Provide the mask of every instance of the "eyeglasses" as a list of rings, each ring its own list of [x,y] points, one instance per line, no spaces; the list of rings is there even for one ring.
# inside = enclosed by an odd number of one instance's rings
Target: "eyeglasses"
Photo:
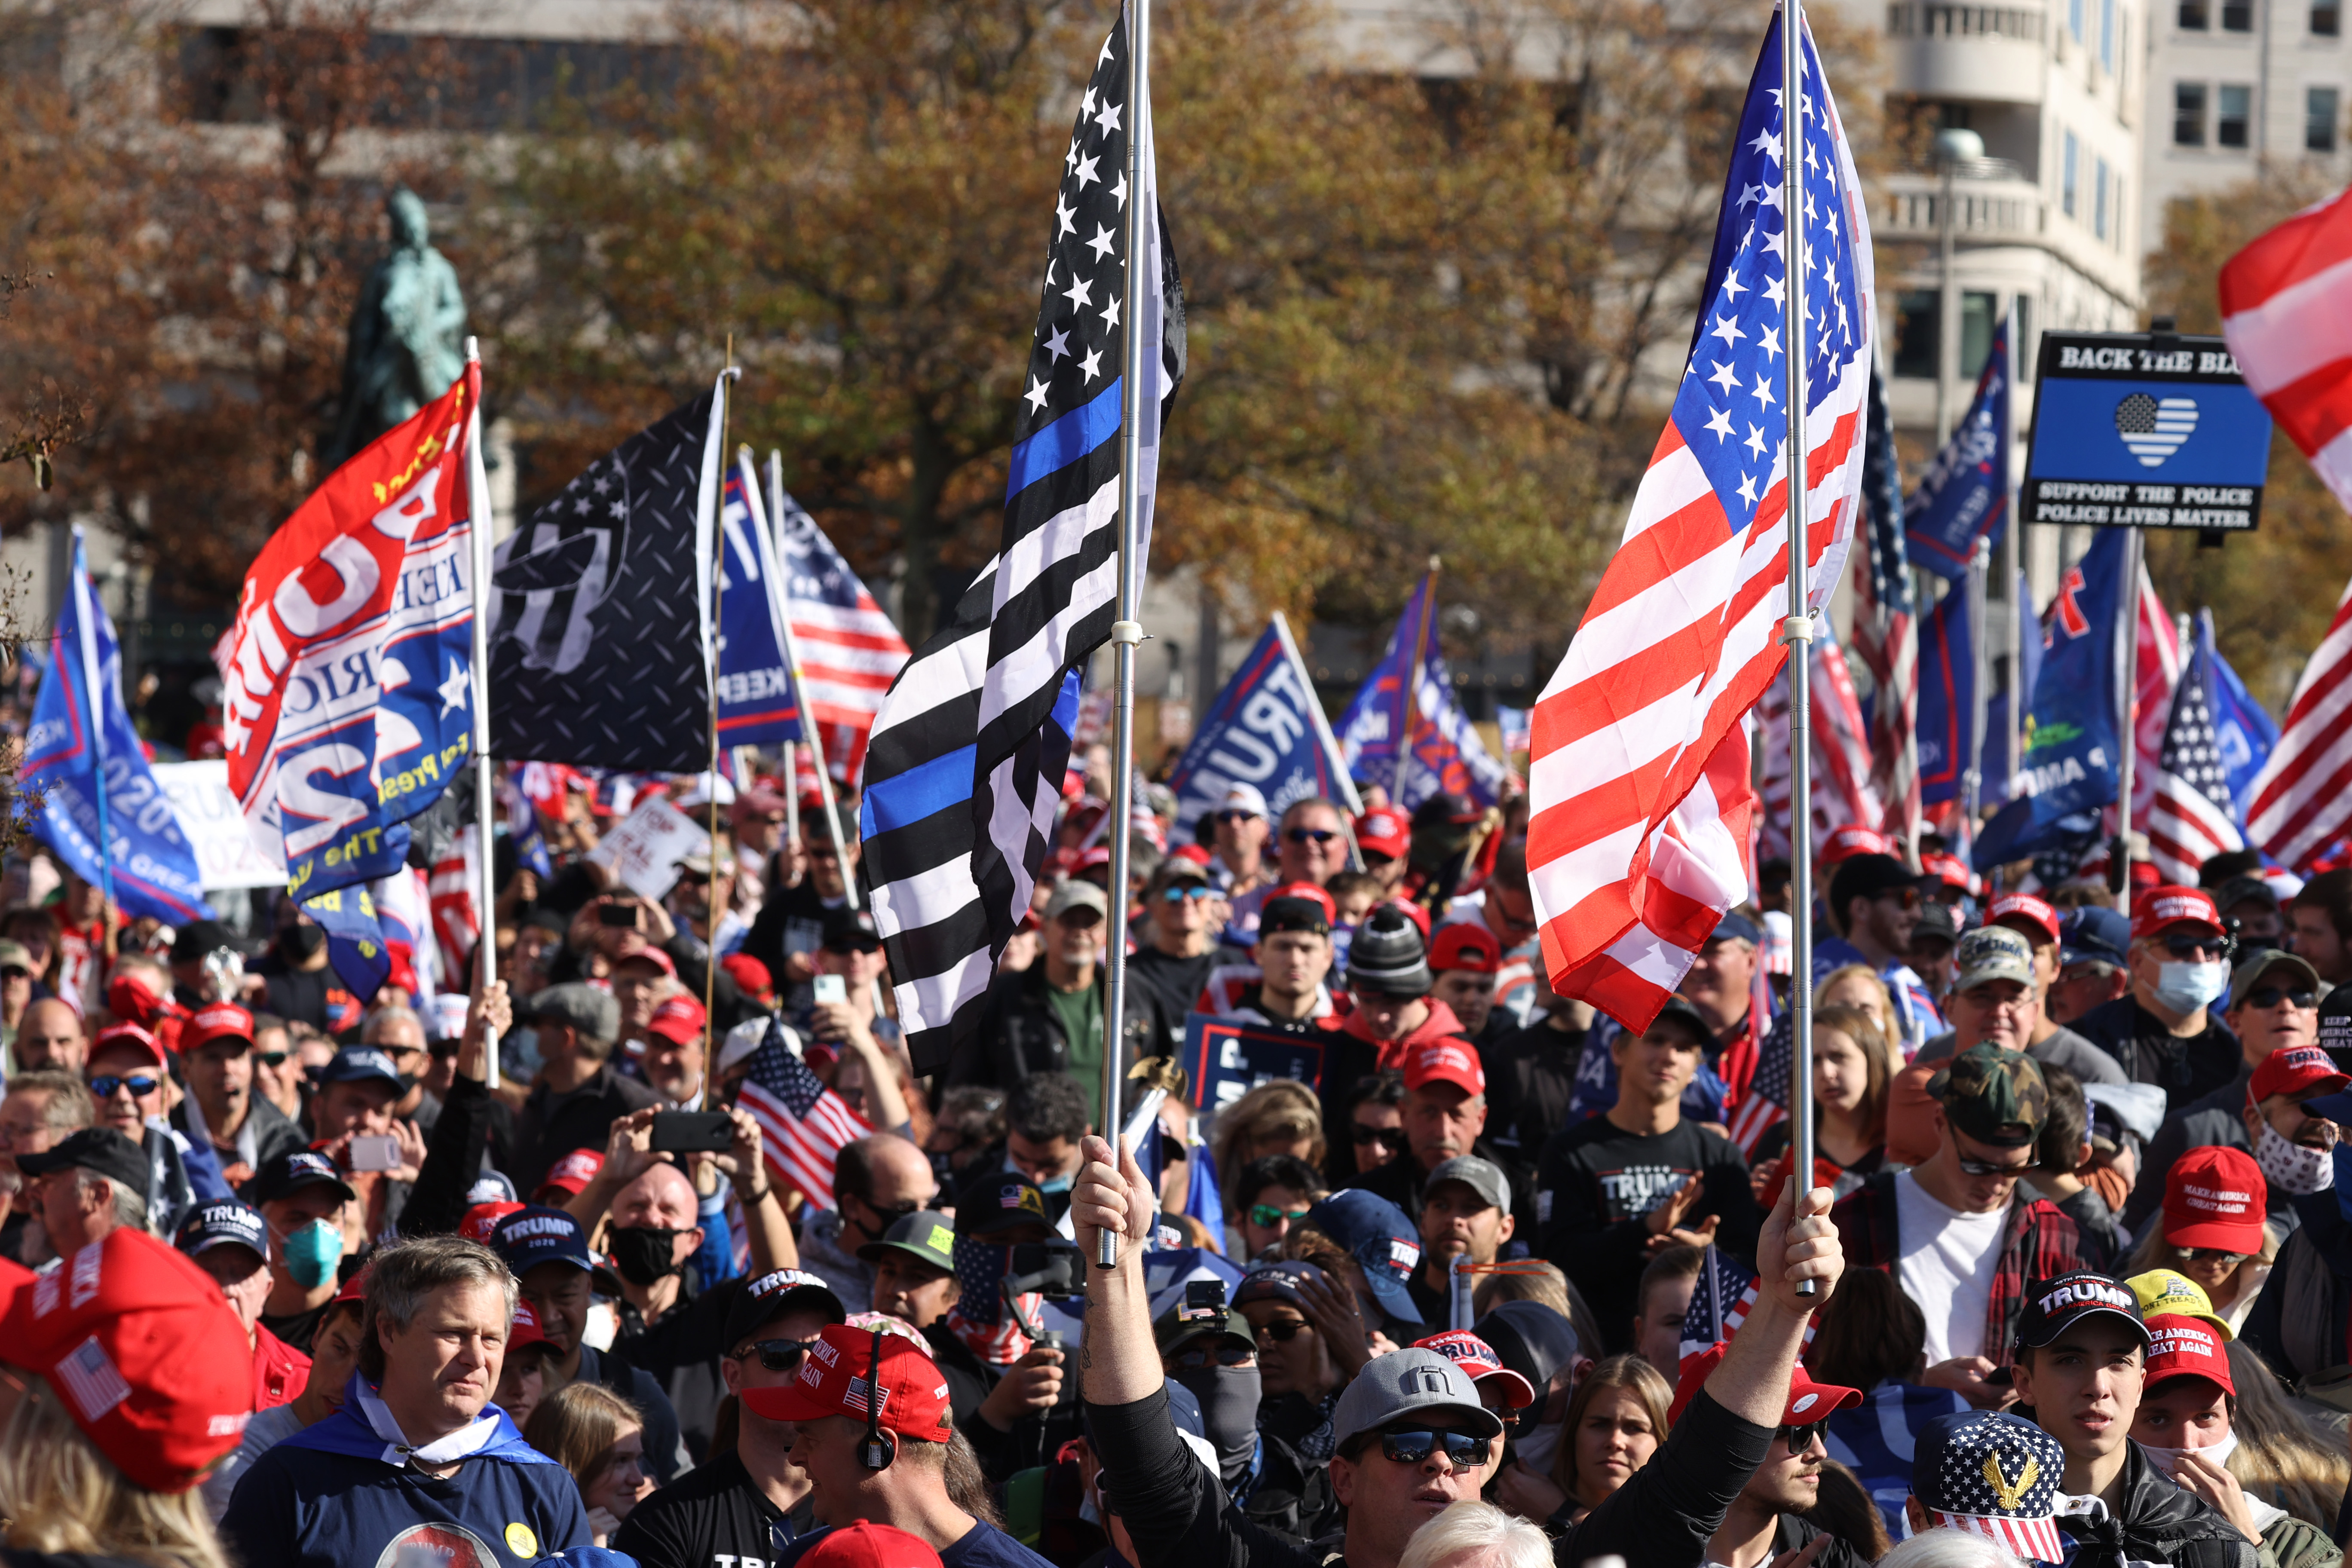
[[[1309,1210],[1304,1207],[1297,1210],[1288,1210],[1274,1205],[1261,1204],[1252,1205],[1247,1212],[1250,1222],[1261,1227],[1269,1227],[1285,1221],[1302,1218]]]
[[[1407,1149],[1407,1140],[1402,1129],[1379,1128],[1364,1123],[1355,1123],[1350,1131],[1354,1143],[1362,1146],[1378,1142],[1392,1153],[1402,1153]]]
[[[1464,1433],[1415,1429],[1401,1431],[1384,1431],[1379,1434],[1381,1450],[1385,1458],[1403,1465],[1419,1465],[1426,1461],[1441,1446],[1452,1468],[1461,1471],[1485,1466],[1492,1451],[1492,1439]]]
[[[2020,1176],[2033,1168],[2031,1160],[2019,1163],[1993,1163],[1962,1157],[1958,1162],[1960,1171],[1967,1175],[1980,1177],[1987,1176]]]
[[[1286,837],[1293,844],[1304,844],[1311,841],[1318,845],[1327,844],[1339,837],[1339,832],[1332,830],[1294,828],[1286,830]]]
[[[756,1355],[762,1368],[771,1373],[789,1373],[798,1366],[812,1346],[818,1342],[784,1339],[760,1341],[749,1346],[734,1359],[740,1361]]]
[[[1791,1456],[1801,1456],[1810,1450],[1815,1439],[1825,1434],[1826,1419],[1805,1425],[1783,1425],[1777,1429],[1776,1438],[1784,1444]]]
[[[2171,935],[2162,939],[2162,947],[2175,960],[2189,961],[2200,958],[2217,959],[2225,958],[2234,950],[2234,941],[2227,936]]]
[[[1210,1347],[1192,1347],[1177,1352],[1170,1359],[1174,1366],[1187,1370],[1199,1369],[1220,1365],[1228,1366],[1241,1366],[1255,1359],[1255,1349],[1242,1347],[1227,1342]]]
[[[1376,870],[1395,863],[1397,857],[1370,849],[1361,850],[1361,854],[1368,868]]]
[[[127,1087],[135,1098],[143,1098],[157,1091],[163,1080],[150,1075],[121,1076],[110,1074],[94,1077],[89,1080],[89,1088],[95,1100],[103,1100],[110,1099],[119,1089]]]
[[[2249,992],[2242,1000],[2246,1005],[2258,1009],[2267,1009],[2276,1006],[2283,999],[2297,1009],[2310,1009],[2316,1005],[2316,994],[2309,988],[2292,989],[2276,986],[2263,986]]]
[[[1217,889],[1204,882],[1190,882],[1183,884],[1172,884],[1165,889],[1162,896],[1164,900],[1171,904],[1180,903],[1189,900],[1206,900],[1215,896]]]
[[[287,1051],[254,1052],[254,1061],[273,1069],[282,1067],[292,1054]],[[449,1048],[449,1054],[454,1057],[457,1047],[453,1044]],[[437,1047],[435,1051],[436,1056],[442,1054]]]
[[[1304,1319],[1274,1319],[1256,1326],[1256,1334],[1280,1343],[1286,1343],[1309,1326]]]

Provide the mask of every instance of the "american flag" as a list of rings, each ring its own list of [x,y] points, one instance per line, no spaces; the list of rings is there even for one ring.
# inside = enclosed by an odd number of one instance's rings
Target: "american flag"
[[[1751,1159],[1762,1135],[1786,1120],[1793,1063],[1793,1013],[1784,1013],[1772,1024],[1759,1048],[1756,1071],[1726,1127],[1730,1139]]]
[[[471,977],[467,964],[482,929],[473,892],[479,881],[474,868],[476,828],[469,824],[451,840],[447,853],[431,868],[427,887],[429,917],[439,952],[439,973],[450,978],[452,989],[465,989]]]
[[[1694,342],[1674,409],[1639,489],[1623,539],[1534,716],[1528,847],[1534,903],[1556,992],[1592,1002],[1632,1028],[1645,1028],[1724,911],[1748,890],[1743,861],[1753,800],[1743,719],[1784,662],[1779,637],[1787,607],[1786,353],[1797,346],[1807,355],[1806,608],[1824,605],[1841,573],[1856,516],[1874,305],[1870,241],[1860,184],[1811,40],[1801,38],[1801,215],[1783,212],[1780,17],[1769,26],[1742,111]],[[1784,316],[1790,216],[1801,219],[1805,314],[1793,335]]]
[[[1027,1352],[1033,1343],[1017,1316],[1007,1310],[1003,1287],[1010,1269],[1011,1248],[959,1235],[954,1243],[955,1274],[962,1291],[947,1317],[949,1330],[982,1360],[994,1365],[1007,1365]],[[1043,1298],[1030,1293],[1016,1298],[1023,1314],[1034,1316]]]
[[[787,594],[789,623],[801,668],[800,699],[818,726],[828,767],[842,782],[856,783],[862,769],[870,731],[892,681],[909,658],[909,648],[900,633],[810,514],[790,494],[780,490],[781,509],[773,522],[776,553]]]
[[[1707,1247],[1682,1329],[1677,1358],[1684,1363],[1730,1339],[1758,1300],[1757,1277],[1711,1244]]]
[[[865,867],[916,1072],[935,1072],[976,1028],[998,955],[1029,909],[1064,779],[1078,701],[1076,668],[1108,639],[1116,610],[1120,514],[1125,221],[1130,201],[1142,219],[1141,363],[1149,386],[1138,389],[1140,515],[1132,520],[1138,577],[1149,557],[1150,510],[1161,418],[1182,374],[1181,303],[1155,194],[1149,102],[1128,102],[1128,33],[1123,15],[1106,41],[1078,110],[1055,209],[1036,331],[1015,419],[1006,507],[998,553],[890,688],[872,729],[862,810]],[[1126,170],[1130,135],[1140,138],[1140,187],[1130,193]]]
[[[1851,634],[1858,656],[1872,675],[1874,692],[1871,715],[1872,784],[1884,804],[1881,830],[1899,836],[1908,855],[1917,841],[1922,809],[1916,749],[1917,629],[1904,523],[1900,470],[1883,377],[1874,366],[1871,374],[1863,490],[1869,527],[1853,572],[1856,605]]]
[[[2176,689],[2162,746],[2152,807],[2145,824],[2153,861],[2167,882],[2195,885],[2200,863],[2213,855],[2244,848],[2215,720],[2210,621],[2200,630]]]
[[[799,1189],[814,1208],[834,1209],[833,1178],[838,1149],[874,1131],[870,1124],[833,1092],[787,1044],[781,1017],[771,1017],[766,1037],[750,1059],[750,1075],[740,1089],[739,1104],[753,1117],[761,1129],[765,1159],[776,1180]]]
[[[2296,686],[2278,742],[2254,784],[2246,818],[2252,837],[2268,855],[2296,871],[2307,871],[2352,826],[2352,726],[2344,722],[2347,704],[2352,704],[2352,584],[2347,584],[2327,633],[2308,659]]]
[[[2164,607],[2143,563],[2140,576],[2137,637],[2133,727],[2137,746],[2132,808],[2135,822],[2147,820],[2153,806],[2172,700],[2181,671],[2182,659],[2177,626]]]

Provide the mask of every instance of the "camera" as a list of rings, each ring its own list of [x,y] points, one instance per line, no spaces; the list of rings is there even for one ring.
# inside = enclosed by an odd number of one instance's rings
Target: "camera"
[[[1057,1238],[1040,1243],[1014,1245],[1011,1249],[1010,1267],[1005,1283],[1006,1291],[1014,1295],[1034,1293],[1051,1300],[1066,1300],[1084,1297],[1086,1267],[1083,1252],[1074,1242]]]

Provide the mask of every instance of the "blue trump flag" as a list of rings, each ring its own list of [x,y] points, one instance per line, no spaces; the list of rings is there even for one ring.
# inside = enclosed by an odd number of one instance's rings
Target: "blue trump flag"
[[[746,454],[740,454],[728,471],[721,505],[722,574],[719,609],[719,731],[727,745],[774,744],[804,740],[785,653],[783,581],[758,492],[758,480]]]
[[[1264,635],[1203,715],[1189,746],[1165,782],[1178,800],[1177,824],[1189,825],[1221,807],[1232,784],[1247,783],[1261,792],[1276,815],[1297,800],[1323,796],[1360,810],[1352,781],[1284,617],[1276,611]]]
[[[106,889],[110,898],[131,917],[150,916],[174,927],[208,915],[194,847],[154,775],[121,700],[120,649],[110,620],[89,581],[81,531],[74,530],[72,569],[27,736],[20,783],[26,790],[45,792],[34,831],[77,876]]]
[[[2089,552],[2065,574],[2045,620],[2042,659],[2029,710],[2021,797],[2012,801],[1987,826],[1974,850],[1973,862],[1979,871],[2074,841],[2087,842],[2097,834],[2096,812],[2117,799],[2120,764],[2118,696],[2133,605],[2125,573],[2126,531],[2103,528]]]
[[[1337,727],[1339,742],[1351,775],[1390,780],[1391,801],[1408,813],[1433,794],[1445,792],[1465,796],[1482,807],[1496,805],[1508,770],[1489,754],[1456,700],[1439,644],[1433,573],[1418,584],[1378,662],[1356,692]],[[1400,766],[1400,744],[1406,746],[1408,762]]]
[[[1964,576],[1979,543],[1998,544],[2007,521],[2011,417],[2006,324],[1996,327],[1993,343],[1969,406],[1902,509],[1910,563],[1951,581]]]
[[[2279,731],[2274,719],[2250,696],[2243,683],[2215,648],[2211,611],[2200,611],[2198,637],[2210,660],[2211,675],[2209,690],[2221,764],[2227,773],[2231,794],[2242,823],[2253,795],[2253,784],[2277,742]]]
[[[1964,584],[1951,587],[1921,626],[1919,636],[1916,727],[1922,805],[1937,805],[1961,797],[1970,756],[1974,711],[1975,668],[1967,591]]]
[[[300,907],[327,932],[330,963],[336,974],[363,1005],[371,1001],[391,974],[392,956],[370,889],[362,885],[331,889],[303,901]]]

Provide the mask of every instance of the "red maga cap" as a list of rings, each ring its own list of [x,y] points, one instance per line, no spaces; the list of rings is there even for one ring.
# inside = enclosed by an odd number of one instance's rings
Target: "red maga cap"
[[[1971,891],[1976,885],[1977,879],[1968,864],[1958,857],[1948,853],[1931,853],[1922,857],[1922,870],[1948,886]]]
[[[1433,971],[1465,971],[1490,974],[1496,973],[1501,965],[1501,948],[1496,938],[1483,924],[1474,921],[1457,921],[1439,927],[1431,942],[1428,961]]]
[[[1780,1425],[1804,1426],[1821,1422],[1834,1411],[1860,1404],[1864,1396],[1859,1390],[1813,1382],[1801,1362],[1792,1368],[1790,1388]],[[1684,1359],[1669,1415],[1669,1424],[1678,1420],[1690,1402],[1723,1359],[1727,1342]]]
[[[2192,1148],[2174,1163],[2167,1175],[2163,1208],[2163,1232],[2166,1241],[2178,1247],[2218,1248],[2249,1257],[2262,1251],[2267,1183],[2254,1159],[2243,1151],[2212,1144]]]
[[[615,970],[622,964],[633,962],[643,962],[659,970],[667,976],[676,979],[677,972],[675,963],[664,949],[648,943],[642,944],[613,960],[613,966]]]
[[[2188,1375],[2203,1377],[2217,1383],[2234,1397],[2236,1391],[2222,1338],[2203,1320],[2185,1315],[2159,1314],[2145,1320],[2150,1339],[2146,1359],[2144,1391],[2152,1392],[2163,1382]]]
[[[233,1003],[216,1002],[197,1010],[184,1026],[181,1043],[183,1050],[192,1050],[215,1039],[236,1038],[250,1043],[254,1033],[253,1016],[247,1010]]]
[[[702,1005],[689,996],[679,995],[667,998],[657,1006],[647,1024],[648,1031],[677,1045],[689,1045],[700,1037],[707,1023],[708,1016]]]
[[[7,1303],[0,1329],[0,1359],[45,1376],[83,1434],[135,1484],[156,1492],[185,1492],[215,1461],[238,1445],[252,1403],[252,1356],[244,1330],[209,1275],[170,1246],[141,1231],[120,1227],[29,1283],[0,1284]]]
[[[1866,854],[1891,855],[1896,853],[1891,840],[1877,831],[1857,826],[1848,825],[1835,829],[1827,837],[1817,857],[1818,863],[1824,868],[1832,866],[1845,859]]]
[[[1467,1044],[1455,1038],[1442,1038],[1414,1047],[1406,1057],[1403,1079],[1407,1090],[1416,1090],[1434,1081],[1454,1084],[1472,1096],[1484,1095],[1486,1082],[1477,1053]]]
[[[1366,851],[1381,853],[1395,858],[1403,857],[1410,848],[1410,820],[1405,814],[1388,807],[1379,807],[1367,812],[1357,819],[1355,826],[1358,847]]]
[[[798,1568],[940,1568],[941,1559],[927,1542],[907,1531],[868,1520],[823,1531],[797,1558]]]
[[[780,1386],[745,1389],[740,1397],[754,1413],[773,1421],[803,1421],[837,1415],[868,1420],[871,1392],[868,1374],[877,1336],[835,1323],[825,1327],[809,1348],[797,1379]],[[894,1334],[880,1335],[879,1408],[878,1426],[925,1441],[946,1442],[953,1431],[948,1384],[935,1363],[914,1342]]]
[[[2202,926],[2218,934],[2224,930],[2211,895],[2201,889],[2178,886],[2158,886],[2143,896],[2136,892],[2132,901],[2131,937],[2136,940],[2155,936],[2175,925],[2186,923]]]
[[[2253,1069],[2249,1085],[2249,1099],[2256,1103],[2280,1094],[2297,1094],[2311,1090],[2335,1092],[2352,1083],[2352,1078],[2338,1069],[2326,1051],[2316,1046],[2299,1046],[2275,1049]]]
[[[506,1347],[508,1352],[549,1343],[548,1340],[535,1312],[528,1300],[518,1298],[511,1328]]]
[[[604,1158],[601,1151],[583,1148],[574,1150],[554,1163],[549,1170],[541,1185],[541,1192],[552,1186],[576,1197],[600,1171]]]
[[[1536,1397],[1533,1386],[1524,1375],[1503,1365],[1495,1351],[1484,1340],[1469,1331],[1449,1331],[1414,1342],[1412,1348],[1431,1350],[1454,1361],[1475,1385],[1489,1378],[1499,1378],[1506,1392],[1505,1407],[1515,1410],[1530,1407]]]
[[[509,1215],[520,1212],[529,1205],[513,1202],[492,1202],[475,1205],[467,1209],[463,1216],[457,1232],[462,1237],[488,1246],[499,1222]]]
[[[89,1055],[93,1058],[110,1048],[126,1047],[140,1052],[155,1067],[161,1068],[168,1066],[165,1053],[152,1033],[135,1023],[121,1022],[100,1031],[91,1041]]]
[[[1997,897],[1988,908],[1986,924],[2008,924],[2038,941],[2056,944],[2063,940],[2059,914],[2053,907],[2042,900],[2028,894],[2011,892]]]

